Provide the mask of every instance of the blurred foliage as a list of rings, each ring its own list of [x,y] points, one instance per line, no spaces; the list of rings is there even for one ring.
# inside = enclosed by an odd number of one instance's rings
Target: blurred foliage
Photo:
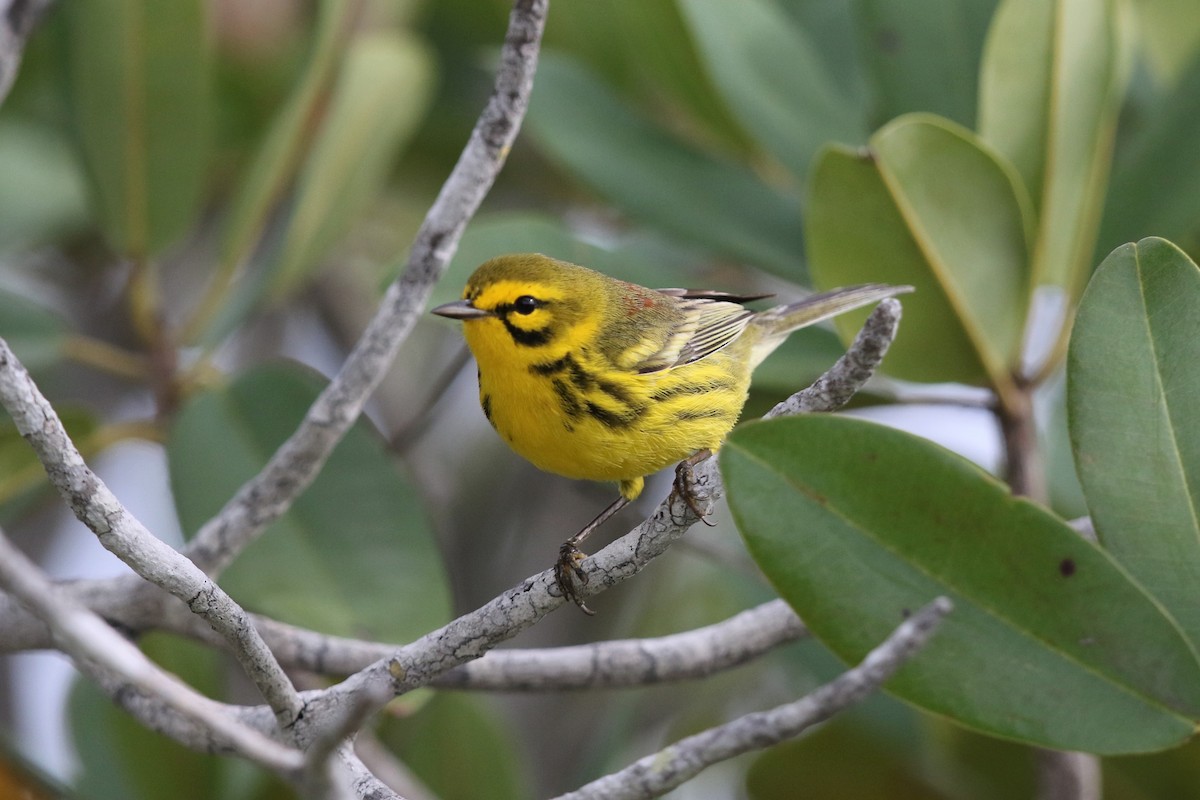
[[[553,4],[527,128],[435,296],[451,299],[476,263],[501,251],[542,250],[641,283],[797,293],[802,285],[878,280],[916,284],[889,367],[896,378],[982,385],[1007,402],[1062,372],[1075,310],[1081,317],[1066,400],[1053,388],[1043,424],[1055,511],[1102,510],[1101,538],[1117,554],[1134,514],[1157,504],[1156,479],[1131,496],[1111,491],[1129,469],[1118,444],[1149,435],[1130,421],[1120,388],[1140,368],[1193,383],[1152,396],[1158,420],[1194,420],[1195,377],[1171,372],[1197,338],[1193,263],[1200,254],[1200,25],[1187,0],[681,0]],[[60,4],[32,40],[17,84],[0,113],[0,327],[92,453],[131,435],[163,440],[183,527],[194,531],[286,434],[322,379],[277,362],[295,355],[328,374],[351,345],[459,152],[486,97],[509,6],[504,0],[118,1]],[[556,482],[521,485],[522,498],[487,496],[499,473],[470,463],[496,454],[481,416],[447,420],[431,407],[453,396],[455,331],[438,323],[420,325],[371,411],[293,514],[227,575],[247,603],[296,622],[406,639],[486,595],[477,574],[506,586],[545,563],[555,544],[588,513]],[[496,759],[496,797],[563,790],[728,714],[787,700],[836,666],[809,644],[697,686],[545,701],[559,725],[516,703],[493,706],[453,695],[386,727],[384,738],[443,796],[481,796],[445,748],[456,742]],[[800,784],[830,796],[983,798],[1029,796],[1028,749],[961,730],[891,701],[872,702],[816,735],[746,762],[751,797],[781,797]],[[551,628],[550,641],[641,635],[703,624],[768,595],[756,573],[724,569],[734,540],[726,525],[718,546],[608,597],[602,621]],[[80,688],[76,740],[95,796],[154,797],[155,770],[172,769],[204,796],[275,796],[227,763],[186,753],[157,754],[162,744]],[[1171,798],[1199,791],[1187,749],[1105,762],[1113,797]],[[0,429],[0,519],[19,536],[49,494],[15,431]],[[804,332],[762,367],[756,408],[814,377],[840,351],[831,329]],[[998,489],[982,474],[961,473],[949,456],[907,442],[885,452],[961,476],[957,498],[983,508]],[[1179,489],[1171,508],[1196,500],[1196,451],[1167,436],[1148,457]],[[206,691],[226,691],[211,655],[153,638],[146,646]],[[1187,604],[1192,582],[1123,563],[1157,603]],[[1123,327],[1108,329],[1108,319],[1153,285],[1152,299]],[[1084,297],[1093,266],[1124,242],[1162,236],[1122,251]],[[1197,561],[1151,548],[1142,559],[1176,560],[1185,575]],[[1146,627],[1169,639],[1170,618],[1147,612]],[[1158,258],[1174,276],[1161,285],[1142,269]],[[1132,348],[1110,373],[1111,336]],[[426,582],[409,596],[405,574],[417,563]],[[898,569],[876,545],[869,556],[884,573]],[[1028,612],[1015,629],[1037,631],[1045,615]],[[1104,572],[1111,556],[1098,550],[1080,557]],[[1047,515],[1048,542],[1071,536]],[[1133,592],[1131,583],[1109,575],[1107,591]],[[838,322],[843,338],[858,328],[862,314]],[[934,496],[946,489],[923,482],[908,493]],[[389,425],[398,418],[421,420],[416,433]],[[988,530],[1015,525],[1009,505]],[[983,565],[953,579],[978,584]],[[859,653],[821,630],[839,654]],[[382,501],[344,501],[357,488]],[[1041,339],[1022,337],[1032,317]]]

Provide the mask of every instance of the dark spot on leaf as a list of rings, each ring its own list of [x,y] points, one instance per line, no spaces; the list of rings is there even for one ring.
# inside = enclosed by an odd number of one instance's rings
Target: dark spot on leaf
[[[1064,577],[1070,577],[1076,572],[1076,565],[1073,559],[1069,558],[1064,558],[1059,565],[1060,574]]]
[[[908,619],[911,615],[911,610],[907,608],[903,608],[901,611],[901,615],[903,619]]]

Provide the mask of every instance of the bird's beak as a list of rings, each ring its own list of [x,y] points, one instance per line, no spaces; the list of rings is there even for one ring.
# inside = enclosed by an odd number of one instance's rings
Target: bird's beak
[[[468,300],[461,300],[441,305],[433,309],[430,313],[453,319],[466,320],[477,319],[495,315],[490,311],[477,308]]]

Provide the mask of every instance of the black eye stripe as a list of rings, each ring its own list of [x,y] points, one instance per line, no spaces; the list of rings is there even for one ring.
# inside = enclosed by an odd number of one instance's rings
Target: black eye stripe
[[[500,320],[515,343],[523,346],[536,347],[545,345],[556,335],[553,327],[548,327],[532,330],[521,329],[514,325],[505,317],[501,315]]]
[[[496,315],[503,318],[513,313],[525,315],[530,313],[539,308],[546,308],[551,304],[550,301],[541,300],[528,295],[523,295],[511,303],[503,303],[496,305],[493,311]]]

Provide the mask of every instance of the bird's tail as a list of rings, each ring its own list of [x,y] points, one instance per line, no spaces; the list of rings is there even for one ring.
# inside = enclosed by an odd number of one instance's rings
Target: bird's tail
[[[809,296],[799,301],[766,310],[755,315],[751,324],[760,331],[752,351],[752,359],[755,366],[768,356],[791,332],[865,305],[871,304],[892,296],[913,291],[912,286],[880,284],[865,284],[840,288]]]

